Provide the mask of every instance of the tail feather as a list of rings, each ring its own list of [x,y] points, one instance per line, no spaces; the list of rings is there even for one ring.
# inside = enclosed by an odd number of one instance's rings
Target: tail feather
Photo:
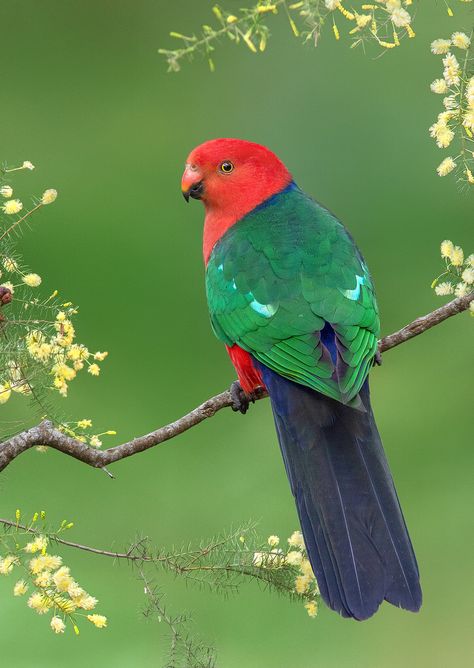
[[[422,606],[418,567],[372,412],[367,381],[360,394],[364,409],[356,410],[285,378],[258,363],[270,396],[284,463],[295,499],[308,554],[323,597],[329,606],[344,616],[362,620],[374,614],[383,600],[415,612]]]

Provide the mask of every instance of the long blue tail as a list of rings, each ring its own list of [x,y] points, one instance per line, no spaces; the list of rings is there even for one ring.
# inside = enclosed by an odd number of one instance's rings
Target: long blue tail
[[[356,410],[282,377],[261,364],[257,362],[270,396],[277,431],[285,466],[294,496],[309,557],[323,598],[329,606],[343,616],[363,620],[373,615],[384,599],[397,606],[412,611],[419,611],[422,598],[417,564],[370,404],[368,380],[359,394],[366,410]]]

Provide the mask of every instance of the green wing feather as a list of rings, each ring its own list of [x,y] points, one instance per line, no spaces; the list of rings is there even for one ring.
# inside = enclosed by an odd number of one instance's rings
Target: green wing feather
[[[213,249],[206,271],[206,287],[212,325],[216,336],[230,346],[235,343],[276,372],[344,403],[353,402],[365,380],[376,352],[379,333],[379,318],[372,280],[362,257],[346,229],[333,215],[293,185],[250,213],[228,230]],[[320,333],[327,321],[333,327],[337,338],[337,360],[334,365],[329,352],[321,342]]]

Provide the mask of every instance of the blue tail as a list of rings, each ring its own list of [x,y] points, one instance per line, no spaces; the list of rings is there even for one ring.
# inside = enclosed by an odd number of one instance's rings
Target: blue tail
[[[257,361],[270,396],[278,436],[287,473],[295,499],[308,554],[324,600],[334,610],[343,616],[363,620],[373,615],[384,599],[396,606],[413,611],[419,611],[422,598],[417,564],[370,404],[368,380],[360,393],[365,410],[356,410],[282,377]]]

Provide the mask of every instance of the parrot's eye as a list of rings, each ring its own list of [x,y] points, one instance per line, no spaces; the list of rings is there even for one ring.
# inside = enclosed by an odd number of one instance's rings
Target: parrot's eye
[[[232,162],[230,161],[225,161],[221,163],[219,167],[220,171],[227,174],[230,173],[234,170],[234,166]]]

